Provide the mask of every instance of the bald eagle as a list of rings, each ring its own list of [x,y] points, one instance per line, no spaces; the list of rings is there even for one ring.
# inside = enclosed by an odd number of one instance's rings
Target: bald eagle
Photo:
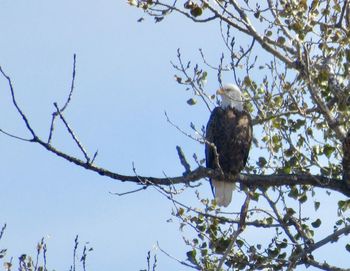
[[[225,175],[237,176],[245,166],[247,161],[252,139],[252,123],[250,114],[243,109],[243,102],[241,90],[235,85],[229,83],[218,90],[217,94],[221,96],[222,101],[220,106],[215,108],[212,112],[206,128],[206,142],[205,151],[207,168],[216,169],[220,168]],[[235,186],[234,182],[218,179],[211,179],[210,181],[215,198],[218,205],[226,207],[230,204]]]

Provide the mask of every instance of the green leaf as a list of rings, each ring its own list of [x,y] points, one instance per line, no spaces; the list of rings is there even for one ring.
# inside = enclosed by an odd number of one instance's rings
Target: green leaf
[[[323,153],[327,158],[331,158],[330,157],[335,150],[335,147],[332,146],[328,144],[326,144],[323,149]]]
[[[183,208],[179,208],[177,213],[177,217],[178,215],[179,217],[183,215],[184,213],[184,209]]]
[[[306,132],[308,136],[312,136],[313,134],[313,129],[310,127],[308,127],[306,131]]]
[[[275,134],[275,135],[272,136],[272,141],[274,144],[278,144],[280,141],[280,137],[279,136]]]
[[[277,258],[280,259],[285,259],[287,255],[286,251],[285,253],[284,251],[281,255],[280,253]]]
[[[266,224],[271,225],[273,222],[273,218],[272,217],[268,217],[267,219],[266,217]]]
[[[296,122],[294,129],[295,127],[295,129],[299,129],[304,126],[305,126],[306,120],[298,119]]]
[[[257,164],[260,168],[263,168],[267,163],[266,159],[263,157],[259,157]]]
[[[319,0],[313,0],[311,4],[310,8],[312,11],[316,9],[317,8],[319,4]]]
[[[273,100],[275,104],[275,106],[282,106],[282,102],[283,102],[282,96],[276,96]]]
[[[192,9],[194,5],[193,1],[190,0],[184,3],[184,8],[187,9]]]
[[[299,202],[301,203],[305,203],[307,200],[307,196],[308,195],[304,194],[299,198]]]
[[[259,199],[259,195],[260,197],[259,193],[253,193],[252,198],[251,199],[255,201],[258,201]]]
[[[319,219],[315,220],[315,221],[311,223],[312,227],[317,228],[321,225],[321,221],[322,220]]]
[[[244,244],[245,243],[241,240],[240,239],[236,240],[236,243],[238,247],[242,247]]]
[[[295,214],[297,212],[293,211],[295,210],[291,208],[287,208],[286,213],[288,216],[291,216]]]
[[[201,7],[197,6],[193,8],[192,8],[190,12],[192,16],[197,17],[201,15],[202,15],[203,12]]]
[[[280,36],[279,38],[278,36],[277,43],[278,43],[282,45],[285,43],[286,39],[282,36]]]
[[[348,245],[347,243],[345,247],[348,252],[350,252],[350,244],[348,242]]]
[[[288,194],[288,196],[292,198],[297,199],[299,195],[299,193],[298,189],[294,186],[293,186]]]
[[[339,201],[338,202],[338,207],[340,211],[344,212],[350,208],[350,200],[346,200],[346,201],[341,200]]]
[[[320,202],[316,201],[314,203],[315,212],[316,211],[318,210],[320,206]]]
[[[137,1],[135,0],[129,0],[127,1],[129,5],[133,6],[137,6]]]
[[[269,249],[267,250],[268,256],[272,258],[276,257],[279,253],[281,251],[277,248],[273,249],[275,250]]]
[[[188,100],[187,99],[187,104],[191,105],[195,105],[197,103],[195,99],[191,98]]]
[[[189,261],[194,264],[197,265],[196,254],[196,250],[190,250],[192,251],[188,251],[186,254]]]
[[[277,245],[281,248],[286,248],[288,244],[288,243],[287,239],[283,239],[283,241]]]

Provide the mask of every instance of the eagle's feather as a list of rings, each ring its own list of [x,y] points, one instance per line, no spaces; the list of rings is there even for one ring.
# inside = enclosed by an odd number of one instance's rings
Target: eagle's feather
[[[240,111],[234,108],[228,107],[224,108],[220,107],[216,107],[212,112],[206,128],[206,138],[207,142],[205,150],[206,158],[206,164],[207,168],[218,169],[218,160],[221,170],[226,174],[237,176],[245,166],[247,160],[252,139],[252,124],[250,114],[244,110]],[[234,183],[223,180],[212,180],[211,183],[214,195],[219,206],[228,206],[231,200]],[[216,148],[216,152],[213,146],[214,144]]]

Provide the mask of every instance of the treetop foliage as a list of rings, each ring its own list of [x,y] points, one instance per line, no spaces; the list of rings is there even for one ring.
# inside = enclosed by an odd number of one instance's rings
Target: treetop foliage
[[[316,199],[319,192],[314,185],[301,183],[301,176],[315,178],[321,176],[326,179],[315,181],[321,185],[341,183],[343,192],[349,189],[349,111],[350,9],[348,1],[292,1],[248,1],[221,0],[155,1],[132,0],[128,3],[139,8],[158,22],[163,21],[173,13],[180,14],[196,23],[217,22],[222,40],[226,47],[217,63],[208,63],[204,53],[200,50],[203,62],[193,66],[178,53],[178,64],[174,64],[176,82],[193,91],[193,98],[187,102],[194,106],[199,98],[210,110],[216,103],[216,96],[211,96],[206,88],[206,80],[216,80],[221,84],[222,78],[229,74],[244,92],[247,109],[254,119],[255,145],[251,151],[250,162],[246,170],[247,176],[271,174],[271,179],[277,176],[295,176],[294,184],[270,189],[262,188],[261,184],[247,188],[241,181],[241,188],[246,195],[246,200],[237,214],[236,227],[229,227],[223,234],[220,220],[182,211],[177,217],[188,219],[200,234],[190,243],[194,249],[187,255],[191,262],[200,269],[217,270],[223,267],[253,270],[267,268],[278,270],[285,268],[289,270],[301,264],[310,265],[326,270],[337,269],[314,258],[312,252],[325,243],[315,240],[315,232],[322,224],[323,218],[317,215],[321,202]],[[248,223],[253,223],[256,231],[275,228],[275,235],[265,247],[247,242],[240,233]],[[349,206],[349,200],[338,201],[339,220],[335,221],[335,231],[348,228],[349,219],[344,215]],[[256,207],[266,203],[271,209],[266,213],[253,208],[244,213],[244,207],[250,200],[257,201]],[[316,216],[302,214],[301,208],[313,201]],[[345,258],[349,244],[343,248]]]

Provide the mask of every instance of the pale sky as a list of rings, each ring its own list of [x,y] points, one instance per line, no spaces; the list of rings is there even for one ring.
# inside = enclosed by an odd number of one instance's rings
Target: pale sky
[[[165,109],[174,122],[188,130],[191,121],[200,125],[206,122],[209,112],[203,107],[189,107],[185,101],[192,96],[174,82],[170,60],[176,61],[176,49],[181,48],[185,57],[199,59],[198,47],[215,53],[215,45],[209,45],[206,39],[208,30],[216,30],[217,26],[203,27],[174,16],[157,25],[149,17],[141,24],[136,20],[143,15],[141,11],[127,5],[125,1],[12,1],[0,1],[1,42],[0,47],[0,64],[12,79],[18,101],[36,130],[43,138],[47,138],[54,101],[63,104],[70,88],[73,54],[77,53],[77,67],[76,86],[72,102],[66,112],[66,118],[91,156],[98,149],[97,164],[117,172],[132,175],[132,161],[139,174],[157,176],[182,174],[183,170],[177,156],[175,146],[180,144],[190,158],[195,151],[203,158],[202,146],[186,138],[167,123],[164,114]],[[79,233],[81,245],[87,242],[95,249],[88,258],[88,270],[138,270],[146,267],[147,251],[153,249],[156,243],[173,255],[185,260],[186,248],[178,231],[178,222],[166,223],[171,216],[171,203],[151,188],[143,192],[122,197],[112,196],[108,192],[123,192],[138,188],[134,185],[111,180],[77,167],[47,152],[39,146],[18,141],[1,135],[2,150],[0,175],[2,187],[0,223],[7,223],[7,229],[0,244],[8,250],[8,257],[14,256],[14,262],[23,253],[35,255],[36,244],[42,237],[46,238],[48,249],[48,269],[67,270],[71,263],[75,235]],[[0,78],[1,99],[0,114],[0,127],[23,137],[29,136],[15,111],[10,107],[9,90],[4,79]],[[74,154],[79,153],[62,125],[57,125],[53,143],[61,149]],[[158,270],[180,270],[178,264],[158,252]],[[192,190],[183,197],[188,203],[196,200]],[[202,190],[210,196],[210,187],[205,183]],[[221,54],[216,52],[213,59]],[[213,82],[213,90],[218,86]]]
[[[125,1],[102,0],[48,1],[0,0],[0,65],[12,79],[18,101],[39,135],[47,139],[54,101],[62,105],[68,94],[71,81],[73,54],[77,54],[77,73],[73,100],[64,115],[91,156],[98,149],[96,164],[116,172],[132,175],[132,162],[140,175],[167,176],[181,175],[183,171],[176,153],[175,145],[181,145],[194,168],[193,152],[203,159],[203,146],[185,137],[167,122],[164,114],[164,110],[176,124],[188,131],[190,122],[194,122],[198,127],[206,123],[210,112],[202,105],[190,107],[185,103],[192,95],[175,82],[170,60],[176,62],[176,49],[181,48],[184,58],[195,62],[200,60],[199,48],[203,49],[209,61],[217,65],[223,48],[218,24],[195,24],[175,14],[157,25],[140,10],[129,6]],[[88,257],[88,270],[139,270],[147,267],[146,257],[149,250],[158,255],[158,270],[186,270],[154,248],[157,242],[170,254],[184,261],[187,248],[184,244],[176,219],[171,223],[166,222],[171,216],[172,204],[152,188],[141,192],[121,197],[113,196],[109,192],[124,192],[135,189],[136,185],[115,181],[77,167],[47,152],[41,146],[18,141],[0,134],[1,154],[0,161],[1,167],[0,176],[2,188],[0,224],[7,222],[7,229],[0,243],[0,248],[8,248],[7,257],[19,257],[23,252],[35,256],[37,242],[44,236],[48,246],[48,269],[68,270],[72,262],[72,254],[75,235],[79,233],[81,248],[86,241],[94,249]],[[9,90],[5,80],[0,77],[0,128],[23,137],[28,136],[19,117],[10,105]],[[62,125],[57,125],[53,145],[71,154],[80,154]],[[194,190],[188,190],[181,198],[187,205],[198,205]],[[199,189],[203,197],[212,197],[209,185],[205,181]],[[217,87],[216,74],[211,74],[206,88],[214,91]],[[141,23],[136,22],[142,15],[146,19]]]

